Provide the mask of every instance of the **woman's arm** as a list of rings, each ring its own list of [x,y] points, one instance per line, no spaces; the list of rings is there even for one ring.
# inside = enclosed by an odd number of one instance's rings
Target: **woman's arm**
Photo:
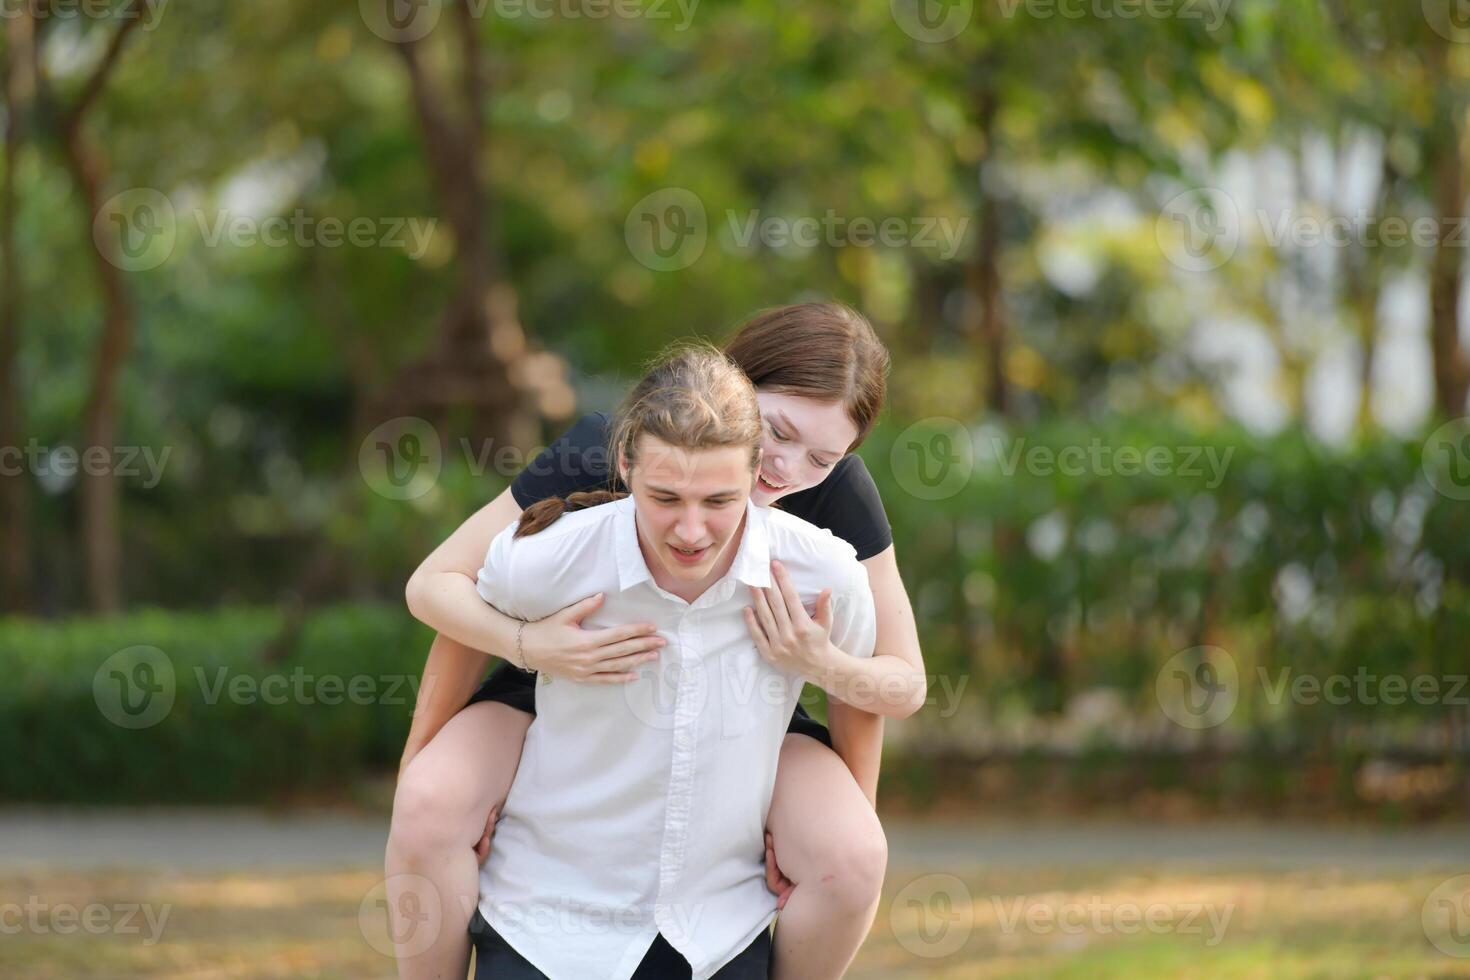
[[[454,714],[463,708],[483,676],[490,654],[441,634],[435,639],[427,659],[404,752],[400,764],[400,772]],[[428,596],[442,575],[461,576],[473,591],[474,581],[492,539],[519,516],[521,509],[508,488],[464,522],[422,562],[410,578],[405,591],[408,606],[415,618],[434,626],[422,613],[435,602]],[[480,601],[486,612],[486,649],[498,655],[514,647],[516,622]]]
[[[909,664],[919,681],[916,692],[916,708],[922,706],[927,695],[927,684],[913,610],[897,565],[894,546],[864,561],[875,605],[877,634],[875,656],[894,656]],[[828,719],[835,750],[847,765],[870,803],[875,803],[881,757],[884,721],[881,716],[829,697]]]
[[[868,570],[868,586],[873,595],[876,639],[872,657],[854,657],[831,641],[831,599],[829,589],[817,600],[816,617],[807,614],[791,579],[778,559],[771,562],[774,588],[751,588],[753,605],[747,612],[748,624],[762,654],[776,666],[810,680],[832,697],[872,714],[902,718],[913,714],[925,703],[926,683],[912,612],[890,547],[862,563]]]
[[[523,624],[485,602],[475,586],[491,542],[520,515],[520,509],[509,488],[465,522],[429,556],[412,575],[404,593],[412,616],[441,633],[430,652],[400,770],[466,703],[484,673],[490,654],[515,661],[516,637]],[[523,625],[519,663],[557,677],[596,683],[623,683],[638,679],[634,668],[652,658],[664,643],[651,622],[584,631],[580,623],[603,603],[596,595],[569,606],[540,621]]]
[[[825,627],[806,614],[783,568],[773,562],[776,589],[753,590],[754,606],[747,614],[751,633],[763,655],[785,669],[812,679],[828,693],[829,723],[835,748],[870,801],[875,801],[883,731],[883,716],[906,717],[923,705],[928,690],[912,608],[898,569],[894,549],[891,545],[882,552],[863,561],[873,599],[876,635],[872,658],[856,658],[835,647],[830,640],[830,608],[826,595],[818,601],[818,617],[829,621]]]

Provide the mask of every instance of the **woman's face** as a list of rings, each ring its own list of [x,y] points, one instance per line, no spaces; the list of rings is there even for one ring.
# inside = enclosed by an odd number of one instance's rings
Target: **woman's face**
[[[757,505],[767,506],[785,496],[814,486],[823,481],[857,437],[859,430],[840,403],[827,402],[804,396],[757,389],[757,396],[765,428],[762,459],[751,498]]]

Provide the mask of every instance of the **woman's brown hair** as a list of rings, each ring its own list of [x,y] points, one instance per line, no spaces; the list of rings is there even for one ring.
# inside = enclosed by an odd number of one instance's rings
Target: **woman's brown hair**
[[[640,436],[649,435],[677,448],[695,450],[734,447],[748,449],[752,475],[759,461],[764,432],[753,384],[731,357],[705,342],[685,342],[668,349],[629,394],[615,417],[610,437],[610,465],[615,467],[624,460],[631,471],[638,461]],[[524,510],[514,538],[535,534],[556,521],[562,514],[618,499],[627,494],[606,489],[543,499]]]
[[[891,355],[861,313],[836,302],[817,302],[784,306],[761,311],[745,322],[725,345],[725,351],[758,389],[793,394],[842,405],[859,431],[848,451],[857,448],[870,434],[886,395],[886,379]]]

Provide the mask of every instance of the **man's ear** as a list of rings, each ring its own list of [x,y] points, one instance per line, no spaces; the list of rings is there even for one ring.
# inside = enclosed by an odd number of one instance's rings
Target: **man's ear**
[[[619,453],[617,464],[617,469],[619,478],[624,486],[630,486],[629,479],[629,464],[625,453]]]

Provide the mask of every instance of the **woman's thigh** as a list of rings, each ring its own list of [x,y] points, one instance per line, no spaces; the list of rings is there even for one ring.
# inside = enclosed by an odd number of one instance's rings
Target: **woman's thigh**
[[[500,702],[477,702],[456,713],[405,768],[395,796],[394,820],[425,820],[467,836],[470,846],[480,839],[490,807],[504,801],[518,767],[526,732],[534,717]]]
[[[788,734],[783,742],[768,822],[778,863],[787,877],[798,884],[832,872],[835,867],[866,868],[881,881],[882,868],[886,861],[886,841],[878,817],[840,757],[831,748],[806,735]]]

